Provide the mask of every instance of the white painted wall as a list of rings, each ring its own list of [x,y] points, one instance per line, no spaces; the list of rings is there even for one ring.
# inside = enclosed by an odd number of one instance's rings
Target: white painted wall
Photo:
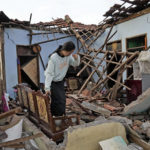
[[[113,34],[116,30],[117,32],[114,36],[109,42],[112,42],[117,40],[121,40],[122,42],[122,51],[126,51],[126,38],[128,38],[144,34],[147,34],[147,44],[149,47],[150,43],[150,13],[133,19],[119,24],[115,26],[114,27],[111,33]],[[101,43],[102,45],[106,37],[108,32],[109,32],[109,27],[105,32],[95,43],[96,47],[94,48],[96,48],[100,47]]]
[[[113,37],[108,43],[111,42],[118,40],[121,40],[122,44],[122,51],[126,52],[126,39],[131,37],[138,36],[145,34],[147,34],[147,46],[150,46],[150,13],[133,19],[119,24],[115,26],[114,27],[111,33],[111,36],[116,30],[117,32]],[[100,47],[104,42],[110,29],[109,27],[103,34],[100,38],[97,39],[92,47],[94,47],[96,49],[100,48]],[[124,81],[126,78],[126,71],[123,76]],[[101,57],[104,55],[100,54],[99,53],[99,57]]]

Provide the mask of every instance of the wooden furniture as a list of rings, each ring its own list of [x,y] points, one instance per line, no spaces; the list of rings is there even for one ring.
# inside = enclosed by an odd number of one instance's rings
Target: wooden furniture
[[[29,88],[27,88],[27,95],[29,107],[28,111],[29,109],[29,119],[38,125],[39,121],[38,111],[36,98],[35,97],[35,91]]]
[[[19,85],[17,86],[18,92],[18,96],[19,102],[22,107],[27,109],[29,111],[29,115],[28,116],[30,120],[40,127],[43,132],[49,137],[53,139],[54,141],[58,141],[63,139],[63,136],[64,130],[70,126],[77,125],[79,124],[79,116],[75,115],[67,116],[60,116],[58,117],[52,116],[51,112],[50,107],[51,100],[50,97],[44,94],[40,91],[35,92],[35,91],[24,85]]]
[[[29,109],[28,99],[27,95],[27,91],[28,87],[24,84],[19,84],[18,86],[17,84],[18,95],[18,99],[20,106],[24,108]]]
[[[79,117],[76,115],[68,116],[64,116],[56,117],[52,116],[51,112],[50,111],[50,97],[47,96],[42,94],[40,91],[38,91],[35,96],[36,98],[38,110],[38,113],[40,122],[40,126],[44,133],[46,134],[55,141],[58,141],[63,139],[63,134],[64,130],[70,126],[79,124]]]

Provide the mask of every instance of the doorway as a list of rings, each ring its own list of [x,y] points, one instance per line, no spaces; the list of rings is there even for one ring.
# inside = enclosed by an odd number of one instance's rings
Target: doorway
[[[120,61],[121,58],[121,55],[116,54],[116,56],[112,59],[112,55],[108,54],[106,59],[108,59],[106,60],[107,63],[106,64],[107,65],[107,75],[110,74],[114,69],[116,67],[116,64],[115,63],[109,63],[109,65],[108,65],[108,62],[111,60],[112,62],[116,62],[117,64]],[[121,41],[115,41],[115,42],[111,42],[111,43],[109,43],[106,45],[106,50],[108,50],[108,51],[114,51],[115,54],[115,50],[116,52],[121,51]],[[114,86],[115,82],[109,79],[107,84],[108,88],[112,88]],[[113,78],[114,80],[117,80],[118,72],[117,72],[110,77]],[[108,60],[108,62],[107,61]]]
[[[34,53],[32,49],[34,48],[27,46],[17,46],[17,58],[18,74],[18,83],[26,83],[33,89],[38,90],[39,84],[39,66],[38,55]]]

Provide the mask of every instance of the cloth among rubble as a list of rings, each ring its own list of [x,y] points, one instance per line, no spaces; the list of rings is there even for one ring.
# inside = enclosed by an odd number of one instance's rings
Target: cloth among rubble
[[[3,112],[7,112],[9,109],[8,100],[9,102],[9,94],[8,93],[4,93],[2,97],[3,111]]]
[[[139,56],[137,60],[139,65],[140,71],[140,73],[149,74],[150,74],[150,52],[148,51],[142,51]]]

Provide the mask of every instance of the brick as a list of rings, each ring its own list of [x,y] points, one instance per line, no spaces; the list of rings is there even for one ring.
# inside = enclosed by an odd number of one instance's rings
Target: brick
[[[143,93],[142,92],[142,96],[141,94],[136,101],[134,101],[124,108],[123,115],[137,114],[147,111],[150,107],[150,88],[148,89]]]
[[[85,96],[91,96],[91,91],[88,90],[88,89],[84,89],[86,90],[83,90],[82,94]]]
[[[66,105],[68,105],[72,104],[72,99],[68,98],[66,98]]]
[[[104,108],[110,110],[110,111],[114,111],[118,109],[108,104],[104,104]]]
[[[94,104],[83,101],[82,104],[82,106],[88,109],[101,114],[103,115],[110,116],[111,112],[108,110],[102,107],[95,105]]]

